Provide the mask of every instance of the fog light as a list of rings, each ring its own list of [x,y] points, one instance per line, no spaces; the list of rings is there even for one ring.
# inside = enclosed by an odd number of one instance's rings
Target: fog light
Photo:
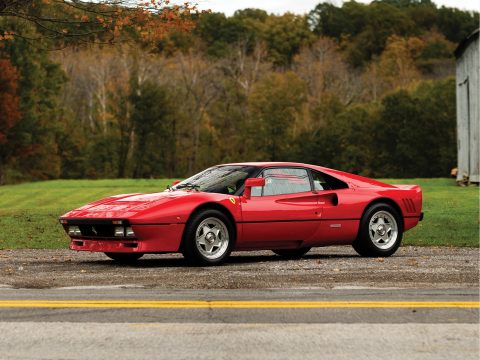
[[[77,226],[69,226],[68,229],[68,234],[71,236],[81,236],[81,232],[79,227]]]
[[[117,237],[123,237],[124,235],[124,227],[115,227],[114,232],[114,236]]]
[[[127,227],[125,230],[125,236],[128,237],[135,237],[135,234],[132,228],[133,227]]]

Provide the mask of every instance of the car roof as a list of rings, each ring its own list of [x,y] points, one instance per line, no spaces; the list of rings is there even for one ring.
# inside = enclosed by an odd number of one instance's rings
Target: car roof
[[[292,162],[244,162],[242,163],[232,163],[222,164],[218,166],[226,166],[230,165],[237,166],[256,166],[261,167],[280,166],[311,167],[319,167],[314,165],[309,164]]]
[[[292,162],[245,162],[243,163],[232,163],[217,165],[218,166],[226,166],[230,165],[243,166],[271,167],[281,166],[290,167],[304,167],[320,171],[336,178],[350,184],[361,187],[374,187],[391,188],[395,188],[393,185],[387,184],[380,181],[349,173],[338,170],[311,164]]]

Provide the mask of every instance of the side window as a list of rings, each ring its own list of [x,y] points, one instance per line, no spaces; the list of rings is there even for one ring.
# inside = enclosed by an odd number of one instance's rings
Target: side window
[[[252,187],[251,192],[251,196],[254,197],[258,197],[262,196],[262,187]],[[257,177],[263,177],[263,173],[262,173]]]
[[[330,190],[331,188],[329,184],[327,182],[324,176],[324,175],[319,172],[315,171],[312,170],[312,175],[314,186],[314,191]]]
[[[263,188],[263,196],[290,194],[311,191],[311,186],[307,170],[294,168],[277,168],[273,169],[266,169],[262,175],[265,179],[265,185]]]

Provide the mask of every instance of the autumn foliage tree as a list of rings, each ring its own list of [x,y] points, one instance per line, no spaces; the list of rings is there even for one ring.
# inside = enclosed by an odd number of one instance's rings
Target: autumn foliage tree
[[[64,46],[74,43],[113,43],[132,37],[137,40],[149,42],[155,41],[161,38],[172,29],[183,30],[192,28],[191,14],[196,12],[196,7],[187,1],[182,5],[172,5],[169,0],[108,0],[92,1],[70,0],[2,0],[0,4],[0,18],[12,20],[36,29],[37,33],[33,35],[29,32],[7,24],[0,24],[0,39],[11,39],[19,37],[32,42],[40,39],[49,40],[56,46]]]
[[[2,70],[0,73],[0,144],[5,143],[6,141],[8,131],[20,118],[20,113],[18,109],[19,103],[19,98],[17,94],[17,86],[18,74],[16,68],[12,66],[9,60],[5,59],[0,59],[0,67]]]
[[[15,124],[19,120],[21,116],[19,109],[19,97],[17,94],[17,88],[18,74],[16,69],[8,59],[0,59],[0,141],[0,184],[3,183],[3,166],[7,160],[8,152],[5,148],[7,141],[8,132]]]

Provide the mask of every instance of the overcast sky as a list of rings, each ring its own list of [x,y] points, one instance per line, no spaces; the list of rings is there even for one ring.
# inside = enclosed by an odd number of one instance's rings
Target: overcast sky
[[[236,9],[253,8],[258,8],[263,9],[270,13],[280,14],[288,11],[299,14],[306,13],[313,9],[318,3],[325,1],[326,0],[197,0],[200,9],[210,9],[215,12],[223,12],[228,15],[232,15]],[[450,7],[455,7],[466,10],[473,10],[480,11],[480,0],[433,0],[433,2],[440,6],[444,5]],[[342,0],[330,0],[328,1],[337,5],[341,4]],[[372,1],[366,0],[356,0],[360,2],[367,3]]]

